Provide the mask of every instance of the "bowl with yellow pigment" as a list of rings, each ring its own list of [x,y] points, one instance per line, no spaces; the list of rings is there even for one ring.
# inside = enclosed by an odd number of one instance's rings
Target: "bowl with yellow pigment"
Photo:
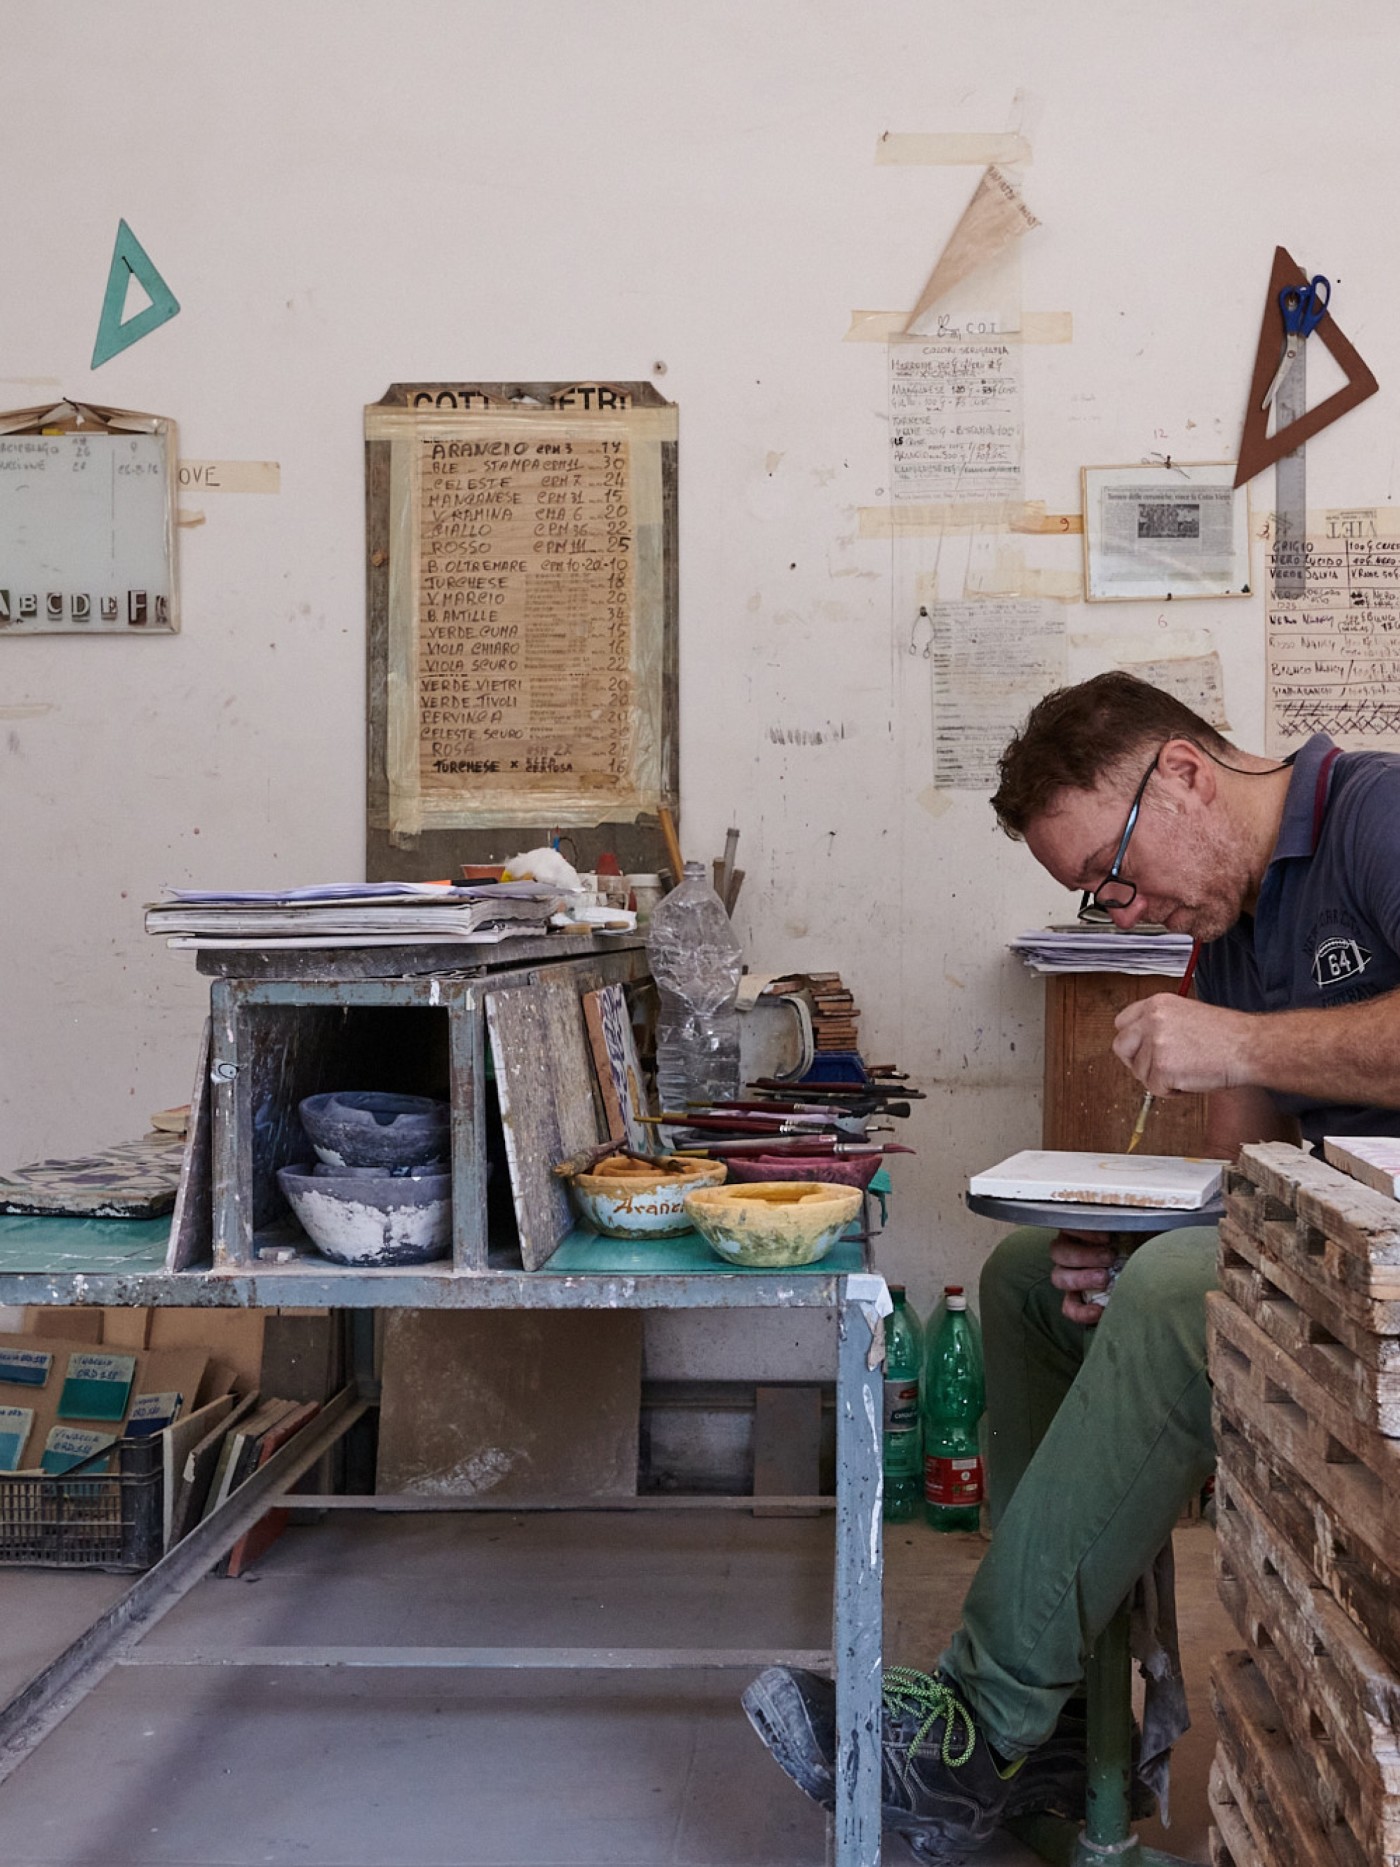
[[[587,1172],[572,1174],[569,1182],[578,1211],[584,1222],[607,1236],[637,1240],[672,1237],[692,1231],[692,1221],[685,1208],[685,1195],[694,1189],[718,1186],[727,1177],[724,1163],[688,1157],[663,1156],[653,1163],[622,1155],[610,1155]]]
[[[694,1226],[721,1257],[744,1268],[792,1268],[821,1261],[831,1250],[860,1210],[863,1196],[859,1188],[813,1181],[773,1181],[701,1189],[687,1193],[684,1206]]]

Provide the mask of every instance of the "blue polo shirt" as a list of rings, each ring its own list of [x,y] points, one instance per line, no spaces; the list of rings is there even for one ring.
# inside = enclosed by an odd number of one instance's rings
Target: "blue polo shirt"
[[[1253,916],[1245,915],[1221,939],[1202,945],[1196,979],[1197,995],[1207,1002],[1250,1013],[1345,1006],[1400,988],[1400,755],[1381,752],[1340,753],[1326,764],[1332,741],[1319,733],[1296,753],[1280,829]],[[1270,1092],[1277,1106],[1298,1118],[1305,1143],[1316,1144],[1325,1134],[1400,1135],[1400,1109],[1321,1102],[1314,1098]]]

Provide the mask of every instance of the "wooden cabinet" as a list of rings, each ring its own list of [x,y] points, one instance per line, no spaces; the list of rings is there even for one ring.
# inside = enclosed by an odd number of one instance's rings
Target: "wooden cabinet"
[[[1121,1151],[1126,1146],[1142,1102],[1142,1086],[1111,1052],[1115,1016],[1125,1005],[1157,993],[1175,990],[1173,978],[1109,973],[1047,974],[1042,1145],[1046,1148],[1086,1151]],[[1172,1155],[1197,1155],[1204,1144],[1206,1097],[1198,1095],[1173,1095],[1155,1100],[1141,1146],[1142,1152]]]

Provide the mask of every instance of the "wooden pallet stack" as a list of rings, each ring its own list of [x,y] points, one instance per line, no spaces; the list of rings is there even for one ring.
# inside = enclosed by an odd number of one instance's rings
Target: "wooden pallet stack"
[[[1219,1588],[1247,1647],[1221,1656],[1211,1678],[1219,1741],[1211,1783],[1214,1867],[1400,1867],[1400,1205],[1292,1146],[1248,1146],[1226,1178],[1226,1214],[1221,1226],[1221,1290],[1208,1298],[1216,1434]]]

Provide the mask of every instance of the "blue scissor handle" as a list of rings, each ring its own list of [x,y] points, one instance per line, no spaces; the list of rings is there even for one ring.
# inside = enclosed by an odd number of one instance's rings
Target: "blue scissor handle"
[[[1289,286],[1279,292],[1279,304],[1285,330],[1290,335],[1310,336],[1327,313],[1331,287],[1329,279],[1322,275],[1315,275],[1307,286]]]

